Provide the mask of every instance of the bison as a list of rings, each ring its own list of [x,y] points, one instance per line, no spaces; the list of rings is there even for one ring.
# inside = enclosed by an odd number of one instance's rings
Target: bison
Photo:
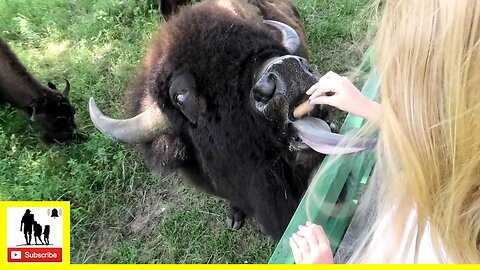
[[[233,229],[240,229],[246,216],[254,217],[261,231],[277,238],[281,236],[308,186],[308,178],[324,157],[300,142],[293,124],[293,109],[307,99],[305,91],[317,81],[316,73],[309,64],[304,30],[296,8],[287,0],[208,0],[190,6],[169,8],[180,11],[171,16],[151,41],[139,72],[131,86],[132,118],[119,120],[105,116],[96,106],[92,97],[89,103],[90,116],[96,127],[104,134],[122,143],[142,144],[148,164],[155,171],[177,171],[181,177],[206,192],[225,199],[231,204],[227,215],[227,225]],[[309,114],[323,119],[328,112],[325,108],[317,108]]]
[[[66,79],[66,85],[64,90],[60,92],[53,83],[49,82],[47,87],[40,84],[27,70],[22,64],[4,40],[0,36],[0,103],[8,103],[13,107],[23,111],[30,119],[43,129],[44,133],[43,137],[46,142],[63,142],[80,137],[74,131],[76,127],[74,120],[75,111],[68,99],[70,84]]]

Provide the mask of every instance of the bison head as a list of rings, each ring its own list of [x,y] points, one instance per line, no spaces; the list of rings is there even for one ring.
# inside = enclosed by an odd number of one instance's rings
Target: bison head
[[[66,86],[62,92],[58,91],[54,83],[49,82],[47,86],[51,89],[46,89],[45,93],[47,94],[39,96],[33,103],[31,107],[31,120],[39,125],[44,131],[44,139],[47,141],[52,141],[63,142],[79,138],[79,135],[75,133],[76,126],[74,120],[75,111],[68,99],[70,88],[70,84],[66,79]]]
[[[305,91],[316,82],[316,77],[307,60],[295,54],[302,45],[298,35],[292,27],[280,22],[258,18],[249,22],[228,12],[200,5],[190,8],[185,8],[165,24],[157,37],[151,42],[143,68],[132,88],[134,94],[132,98],[134,117],[122,120],[112,119],[102,114],[91,98],[89,104],[90,116],[96,127],[107,136],[124,143],[143,143],[150,166],[155,169],[180,169],[196,186],[229,200],[234,209],[255,216],[265,232],[279,236],[288,223],[307,185],[309,174],[324,156],[304,147],[297,147],[296,133],[292,125],[294,108],[306,99]]]
[[[150,78],[144,78],[142,87],[133,90],[140,92],[135,110],[140,112],[132,118],[123,120],[112,119],[102,114],[91,97],[89,104],[90,115],[96,127],[106,135],[122,143],[142,143],[151,141],[162,134],[168,133],[178,125],[171,123],[185,121],[183,125],[198,128],[201,122],[210,121],[213,113],[218,121],[229,110],[233,120],[248,116],[252,119],[260,118],[262,122],[270,123],[276,134],[287,134],[293,120],[293,108],[306,99],[305,91],[316,82],[318,76],[305,58],[293,55],[300,47],[300,40],[294,29],[280,22],[267,20],[263,23],[279,30],[282,35],[281,43],[271,40],[272,44],[268,44],[263,52],[259,47],[253,52],[236,52],[239,57],[235,59],[233,54],[227,53],[228,62],[221,64],[209,63],[203,67],[199,64],[212,59],[204,59],[198,62],[194,61],[199,55],[188,57],[189,53],[195,53],[194,49],[190,52],[184,52],[181,47],[171,55],[171,59],[160,59],[165,61],[153,71]],[[239,64],[247,65],[240,68]],[[162,70],[169,69],[168,73]],[[319,111],[312,113],[318,115]],[[231,46],[226,44],[221,47]],[[150,102],[150,106],[144,106]]]

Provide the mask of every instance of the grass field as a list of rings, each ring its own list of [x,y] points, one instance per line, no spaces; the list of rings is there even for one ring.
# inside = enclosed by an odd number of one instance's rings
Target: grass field
[[[250,220],[239,232],[228,231],[224,222],[227,204],[222,200],[205,195],[184,184],[173,175],[152,175],[147,169],[139,152],[133,147],[120,145],[102,136],[91,124],[87,110],[87,99],[95,95],[97,104],[112,116],[123,117],[123,91],[144,53],[144,46],[162,21],[157,11],[149,7],[148,0],[126,0],[123,6],[116,0],[50,0],[46,1],[2,0],[0,4],[0,34],[10,45],[30,71],[42,82],[53,81],[62,88],[64,77],[72,83],[71,100],[77,110],[76,119],[80,131],[88,134],[88,139],[81,144],[47,146],[42,143],[38,132],[23,115],[8,107],[0,107],[0,200],[71,200],[71,263],[266,263],[275,245],[273,240],[259,233]],[[331,70],[343,72],[359,64],[363,51],[358,42],[366,32],[366,21],[359,15],[369,0],[297,0],[296,4],[307,28],[312,61],[321,73]]]

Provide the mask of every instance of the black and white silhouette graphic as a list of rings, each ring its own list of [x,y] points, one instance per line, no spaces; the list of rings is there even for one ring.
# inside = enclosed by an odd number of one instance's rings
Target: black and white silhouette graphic
[[[62,262],[63,237],[63,209],[60,207],[7,207],[7,246],[8,262],[14,263],[17,262]]]
[[[52,245],[49,238],[51,232],[51,228],[50,224],[43,224],[39,221],[45,222],[49,222],[48,217],[49,217],[53,220],[59,217],[61,210],[54,208],[52,209],[48,209],[45,216],[39,219],[36,219],[34,214],[30,209],[26,209],[21,219],[20,224],[20,231],[23,232],[25,241],[23,243],[19,243],[15,246],[43,245]],[[40,214],[42,212],[38,211]],[[36,215],[39,216],[39,214]]]
[[[27,245],[30,245],[31,243],[32,234],[34,222],[34,216],[28,208],[25,212],[25,213],[22,218],[20,227],[20,231],[22,231],[22,227],[23,227],[23,231],[25,236],[25,240]]]

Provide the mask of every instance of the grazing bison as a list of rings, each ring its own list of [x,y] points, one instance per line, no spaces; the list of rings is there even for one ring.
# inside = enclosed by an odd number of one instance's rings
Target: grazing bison
[[[21,63],[2,38],[0,38],[0,103],[7,102],[13,107],[21,110],[43,129],[45,141],[51,141],[64,142],[76,138],[77,136],[74,131],[75,126],[74,119],[75,110],[71,105],[68,99],[70,84],[66,80],[66,87],[61,93],[53,83],[48,82],[48,87],[41,85],[27,70]]]
[[[255,218],[261,230],[277,238],[281,236],[307,187],[309,176],[324,156],[313,151],[297,140],[297,135],[292,125],[294,108],[306,99],[305,91],[317,81],[307,61],[307,48],[303,27],[295,7],[287,0],[208,0],[191,6],[183,7],[165,23],[150,44],[140,72],[132,86],[132,118],[121,120],[112,119],[102,114],[91,98],[89,105],[90,115],[96,127],[106,135],[124,143],[142,143],[148,163],[156,171],[175,170],[185,179],[207,192],[226,199],[231,203],[226,222],[233,229],[240,229],[247,215]],[[319,117],[325,112],[319,109],[310,113]]]

